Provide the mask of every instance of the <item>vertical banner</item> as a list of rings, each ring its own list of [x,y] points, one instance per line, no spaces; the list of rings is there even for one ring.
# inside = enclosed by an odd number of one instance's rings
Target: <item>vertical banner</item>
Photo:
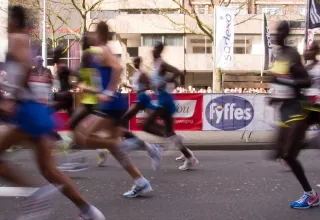
[[[314,29],[308,29],[308,38],[307,38],[308,40],[307,45],[309,49],[312,44],[314,40]]]
[[[272,48],[271,42],[271,38],[269,28],[267,22],[266,16],[264,13],[264,19],[263,26],[264,24],[263,31],[263,35],[264,53],[264,70],[268,70],[271,67],[273,59]]]
[[[307,24],[308,24],[306,28],[309,29],[320,28],[320,4],[319,0],[306,0],[308,1],[307,8]]]
[[[174,94],[175,101],[176,107],[176,112],[174,115],[174,128],[177,130],[202,130],[202,109],[203,103],[202,99],[203,95],[201,94]],[[140,111],[135,117],[130,120],[130,130],[136,131],[141,130],[141,126],[144,120],[147,116],[147,113],[144,111]],[[133,104],[136,99],[136,94],[130,94],[130,104]],[[159,119],[158,118],[157,122],[163,124],[163,120]],[[156,104],[155,95],[153,98],[153,104]]]
[[[215,31],[215,63],[217,68],[225,68],[232,67],[234,59],[233,55],[234,39],[234,26],[235,10],[231,8],[223,7],[219,6],[215,6]]]

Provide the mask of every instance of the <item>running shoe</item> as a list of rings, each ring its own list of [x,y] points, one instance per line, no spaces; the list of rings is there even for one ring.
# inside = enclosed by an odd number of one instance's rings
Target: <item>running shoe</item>
[[[105,166],[106,164],[106,163],[108,156],[108,152],[109,151],[105,150],[98,153],[98,166],[101,167]]]
[[[147,180],[143,186],[134,185],[131,190],[123,194],[124,197],[129,198],[134,198],[142,194],[148,193],[152,191],[153,191],[153,190],[149,182]]]
[[[307,209],[312,207],[317,206],[320,204],[319,196],[317,192],[314,196],[312,196],[308,194],[304,193],[304,195],[298,200],[291,203],[291,208],[298,209]]]
[[[71,162],[67,162],[58,167],[62,172],[78,172],[86,170],[89,168],[89,164],[86,158],[84,157],[80,158],[76,158],[69,161]]]
[[[190,169],[199,163],[199,161],[194,157],[193,157],[190,159],[185,160],[183,165],[179,167],[179,170],[184,170],[182,171],[187,170],[189,170]]]
[[[161,154],[162,150],[160,146],[161,145],[155,144],[150,144],[150,146],[152,150],[153,151],[149,152],[149,155],[152,161],[152,167],[154,170],[158,170],[160,167],[162,162],[162,158]]]
[[[55,186],[51,185],[47,185],[47,186],[42,187],[29,197],[27,198],[25,202],[22,206],[22,211],[21,215],[16,219],[19,220],[32,220],[39,219],[43,220],[48,219],[51,214],[53,209],[52,202],[55,196],[58,195],[59,190]]]
[[[95,207],[91,205],[89,209],[88,213],[84,214],[79,214],[79,220],[106,220],[105,216]]]
[[[186,159],[186,157],[182,154],[181,156],[176,158],[175,160],[178,161],[185,161]],[[191,157],[194,157],[194,155],[192,151],[188,149],[189,153],[193,156]]]
[[[182,155],[176,158],[175,160],[178,161],[185,161],[185,159],[186,159],[184,155],[182,153]]]

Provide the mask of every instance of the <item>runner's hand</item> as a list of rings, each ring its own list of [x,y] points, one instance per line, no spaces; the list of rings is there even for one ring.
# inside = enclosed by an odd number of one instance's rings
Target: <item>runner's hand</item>
[[[99,101],[100,102],[106,102],[110,101],[111,97],[104,94],[99,94],[98,93],[97,98]]]
[[[12,100],[4,100],[2,101],[1,102],[1,109],[5,114],[12,115],[15,113],[16,107],[16,103]]]

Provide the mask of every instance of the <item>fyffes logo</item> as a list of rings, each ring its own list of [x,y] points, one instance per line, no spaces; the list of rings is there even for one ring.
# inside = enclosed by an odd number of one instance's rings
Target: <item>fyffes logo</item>
[[[205,116],[208,123],[212,126],[218,129],[223,130],[237,130],[245,127],[250,124],[253,119],[254,115],[254,109],[250,102],[243,98],[237,96],[229,95],[221,96],[214,99],[207,104],[205,111]]]

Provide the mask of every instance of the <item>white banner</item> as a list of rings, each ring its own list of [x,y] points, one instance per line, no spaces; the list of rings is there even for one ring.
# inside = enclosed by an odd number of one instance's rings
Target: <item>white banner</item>
[[[260,131],[273,130],[276,128],[275,124],[277,117],[278,110],[268,105],[265,101],[266,95],[236,94],[211,94],[213,95],[207,94],[209,95],[204,95],[203,102],[203,130],[223,130],[228,131],[239,130]]]
[[[235,11],[233,8],[229,8],[225,7],[215,6],[215,60],[215,64],[217,68],[227,68],[233,66],[233,60],[234,34],[234,25]]]

